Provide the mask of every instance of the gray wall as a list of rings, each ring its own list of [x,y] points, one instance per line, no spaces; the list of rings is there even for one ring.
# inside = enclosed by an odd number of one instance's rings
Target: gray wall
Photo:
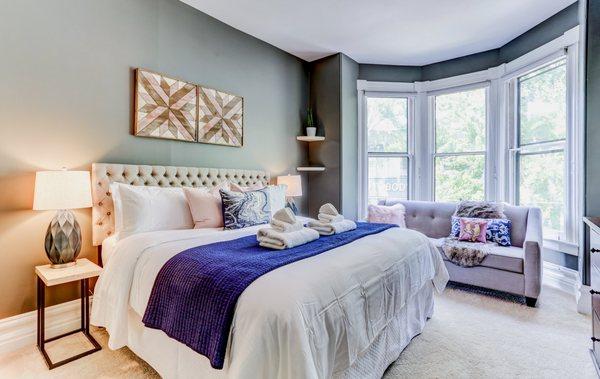
[[[32,310],[35,303],[33,266],[46,263],[43,242],[46,228],[53,212],[31,212],[35,171],[62,167],[89,169],[92,162],[115,162],[264,169],[275,175],[295,171],[295,167],[307,158],[306,147],[294,139],[302,131],[301,116],[305,111],[308,94],[308,75],[304,62],[282,51],[226,25],[176,0],[18,0],[0,0],[0,34],[2,83],[0,87],[0,242],[0,287],[3,293],[0,303],[0,318]],[[134,137],[130,133],[132,122],[132,70],[136,67],[144,67],[176,77],[243,95],[245,103],[244,147],[237,148]],[[83,256],[95,260],[95,248],[91,247],[90,209],[75,212],[83,228]],[[50,291],[50,303],[61,302],[76,297],[75,287]],[[299,205],[306,211],[305,196]]]
[[[511,61],[540,46],[558,37],[568,30],[578,25],[578,4],[574,3],[506,44],[499,48],[454,59],[422,66],[403,66],[360,64],[359,79],[374,81],[391,81],[406,82],[434,80],[484,70]]]
[[[340,171],[341,121],[341,99],[340,86],[341,54],[337,54],[311,62],[310,87],[310,102],[315,114],[318,126],[317,135],[325,136],[325,140],[321,142],[309,143],[309,164],[317,166],[326,166],[326,172],[309,173],[308,184],[309,195],[308,204],[308,215],[316,217],[319,207],[326,202],[332,203],[337,209],[341,209],[341,195],[340,191],[341,175]]]
[[[356,81],[358,77],[359,64],[342,53],[338,53],[311,63],[310,94],[310,101],[315,112],[319,127],[318,134],[326,137],[324,142],[309,143],[309,161],[311,165],[322,165],[326,167],[326,172],[309,174],[309,215],[316,217],[319,207],[326,202],[330,202],[348,218],[355,219],[357,214],[357,142],[358,127],[357,112],[357,98]]]
[[[586,104],[585,117],[586,153],[585,215],[590,216],[600,216],[600,109],[599,105],[600,99],[600,0],[587,0],[586,62]],[[582,265],[585,276],[584,283],[589,284],[589,257],[586,253],[583,257]]]
[[[357,218],[358,178],[358,116],[357,112],[358,102],[358,95],[356,87],[356,83],[359,73],[359,64],[345,55],[341,53],[341,119],[341,138],[342,142],[341,149],[341,195],[342,213],[347,217],[353,219]]]

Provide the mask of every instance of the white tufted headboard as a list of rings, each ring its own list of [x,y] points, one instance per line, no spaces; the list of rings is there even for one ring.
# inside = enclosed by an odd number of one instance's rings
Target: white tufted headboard
[[[114,233],[114,227],[113,202],[109,188],[110,183],[115,182],[144,186],[179,187],[206,187],[211,188],[227,180],[243,186],[247,186],[258,183],[269,184],[270,179],[269,172],[253,170],[206,168],[138,165],[93,163],[91,176],[93,204],[92,208],[93,236],[93,246],[101,245],[102,241]]]

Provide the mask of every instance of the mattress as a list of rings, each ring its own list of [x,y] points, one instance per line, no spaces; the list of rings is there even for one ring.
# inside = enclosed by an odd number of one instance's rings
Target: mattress
[[[250,377],[276,378],[295,377],[311,378],[330,377],[349,371],[397,319],[409,301],[427,286],[433,286],[441,292],[449,278],[438,251],[425,236],[417,232],[405,229],[393,228],[272,271],[253,282],[242,294],[238,300],[229,339],[225,367],[221,370],[212,370],[207,358],[194,352],[197,362],[215,377],[245,378]],[[156,232],[133,235],[115,243],[96,288],[92,310],[91,324],[106,327],[109,334],[109,347],[114,349],[133,344],[131,327],[131,313],[142,318],[158,271],[168,259],[187,248],[254,234],[261,226],[236,230],[199,229]],[[168,338],[164,333],[144,328],[148,334],[159,333]],[[171,376],[169,372],[162,371],[163,376]]]

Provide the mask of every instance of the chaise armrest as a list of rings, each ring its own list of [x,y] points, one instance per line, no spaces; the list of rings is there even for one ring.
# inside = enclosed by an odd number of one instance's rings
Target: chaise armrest
[[[523,245],[524,253],[525,297],[538,298],[541,289],[543,260],[542,262],[543,235],[542,232],[542,211],[538,208],[529,208],[527,222],[525,240]]]

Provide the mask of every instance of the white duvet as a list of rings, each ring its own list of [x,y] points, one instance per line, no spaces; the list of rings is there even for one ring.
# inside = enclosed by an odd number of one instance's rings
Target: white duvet
[[[365,351],[387,324],[412,296],[430,281],[438,291],[442,291],[448,279],[448,274],[438,251],[424,235],[407,229],[393,228],[381,233],[365,237],[343,246],[277,269],[259,278],[244,291],[237,302],[224,368],[219,374],[234,378],[263,377],[291,377],[314,378],[329,377],[350,367],[359,354]],[[206,229],[152,232],[130,236],[116,243],[95,290],[91,320],[92,325],[105,327],[110,335],[108,345],[112,350],[128,345],[128,313],[130,308],[142,318],[158,271],[168,259],[187,248],[254,234],[260,226],[230,231]]]

